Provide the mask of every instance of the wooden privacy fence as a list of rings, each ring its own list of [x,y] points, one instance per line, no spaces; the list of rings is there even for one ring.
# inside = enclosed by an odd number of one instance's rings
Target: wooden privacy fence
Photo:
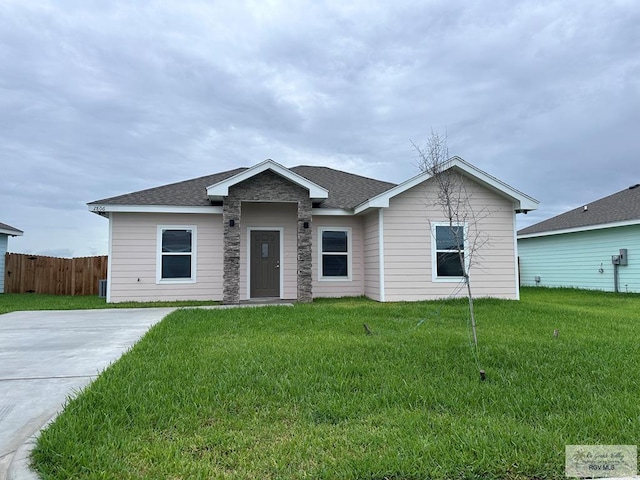
[[[60,295],[98,295],[99,281],[107,278],[107,256],[101,256],[74,258],[63,258],[12,253],[6,253],[5,260],[5,293],[42,293]]]

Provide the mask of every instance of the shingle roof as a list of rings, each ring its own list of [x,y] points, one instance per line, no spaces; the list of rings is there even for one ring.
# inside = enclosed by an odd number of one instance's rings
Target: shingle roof
[[[322,208],[332,208],[351,209],[368,199],[373,197],[396,186],[396,184],[377,180],[326,167],[304,166],[299,166],[289,169],[294,172],[323,187],[329,191],[329,196],[322,204]]]
[[[0,222],[0,230],[3,230],[9,232],[14,232],[18,235],[22,235],[24,232],[16,228],[4,223]]]
[[[119,205],[153,205],[176,206],[207,206],[212,205],[206,193],[207,187],[231,177],[247,169],[245,167],[236,169],[152,188],[90,202],[89,205],[96,204]]]
[[[233,170],[121,195],[91,202],[88,204],[117,205],[152,205],[175,206],[205,206],[212,205],[206,193],[206,188],[231,177],[247,169],[239,168]],[[329,197],[321,204],[322,208],[331,208],[350,209],[370,198],[394,187],[395,184],[381,181],[325,167],[305,166],[290,167],[290,170],[314,183],[325,188],[329,191]]]
[[[588,204],[579,207],[518,231],[518,235],[528,235],[555,231],[569,229],[594,227],[600,225],[627,221],[640,220],[640,185],[635,185],[626,189]]]

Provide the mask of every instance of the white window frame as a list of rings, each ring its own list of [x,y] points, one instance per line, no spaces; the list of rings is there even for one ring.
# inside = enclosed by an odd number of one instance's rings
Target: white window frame
[[[175,284],[196,283],[197,274],[196,270],[197,262],[197,225],[157,225],[157,241],[156,264],[156,284]],[[192,242],[190,255],[191,255],[191,278],[162,278],[162,259],[163,255],[171,255],[168,253],[162,253],[162,233],[167,230],[190,230]],[[183,255],[187,252],[179,254]]]
[[[336,281],[352,281],[352,259],[353,255],[352,246],[352,231],[351,227],[337,227],[323,226],[318,228],[317,234],[318,256],[318,280],[323,282]],[[347,267],[348,275],[343,277],[329,276],[324,276],[323,271],[323,255],[334,255],[347,256]],[[326,231],[330,231],[345,232],[347,235],[347,252],[323,252],[322,235]]]
[[[465,278],[462,276],[438,276],[437,263],[437,252],[438,254],[436,237],[437,227],[463,227],[463,237],[464,247],[463,251],[465,264],[465,270],[469,272],[468,236],[468,226],[466,222],[455,222],[451,224],[448,222],[431,222],[431,246],[432,268],[432,280],[435,282],[459,282]]]

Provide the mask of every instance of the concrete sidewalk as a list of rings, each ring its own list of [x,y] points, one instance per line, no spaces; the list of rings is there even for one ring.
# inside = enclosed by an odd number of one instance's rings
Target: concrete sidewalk
[[[153,308],[149,309],[109,309],[95,310],[14,312],[0,315],[0,480],[7,478],[34,478],[26,467],[33,438],[45,424],[61,410],[68,396],[82,389],[110,364],[115,361],[146,333],[150,327],[172,312],[174,308]]]

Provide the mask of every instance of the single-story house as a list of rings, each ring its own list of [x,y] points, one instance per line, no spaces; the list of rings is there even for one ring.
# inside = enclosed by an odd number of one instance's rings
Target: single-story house
[[[8,249],[8,238],[11,236],[23,236],[23,231],[6,224],[0,222],[0,293],[4,293],[5,281],[5,263],[6,253]]]
[[[107,302],[166,300],[220,300],[227,304],[269,298],[307,302],[317,297],[366,296],[382,302],[441,298],[459,294],[462,278],[455,268],[438,267],[437,259],[447,258],[445,216],[428,199],[436,186],[427,172],[398,185],[324,167],[302,166],[287,168],[269,159],[252,167],[236,169],[88,203],[89,210],[109,219]],[[491,214],[480,218],[480,227],[490,234],[491,240],[482,246],[483,265],[472,273],[475,295],[519,299],[515,214],[535,209],[538,202],[456,156],[449,160],[447,168],[461,176],[473,204]]]
[[[518,247],[520,259],[521,285],[528,286],[570,287],[608,291],[640,292],[640,185],[636,185],[523,229],[518,232]]]

